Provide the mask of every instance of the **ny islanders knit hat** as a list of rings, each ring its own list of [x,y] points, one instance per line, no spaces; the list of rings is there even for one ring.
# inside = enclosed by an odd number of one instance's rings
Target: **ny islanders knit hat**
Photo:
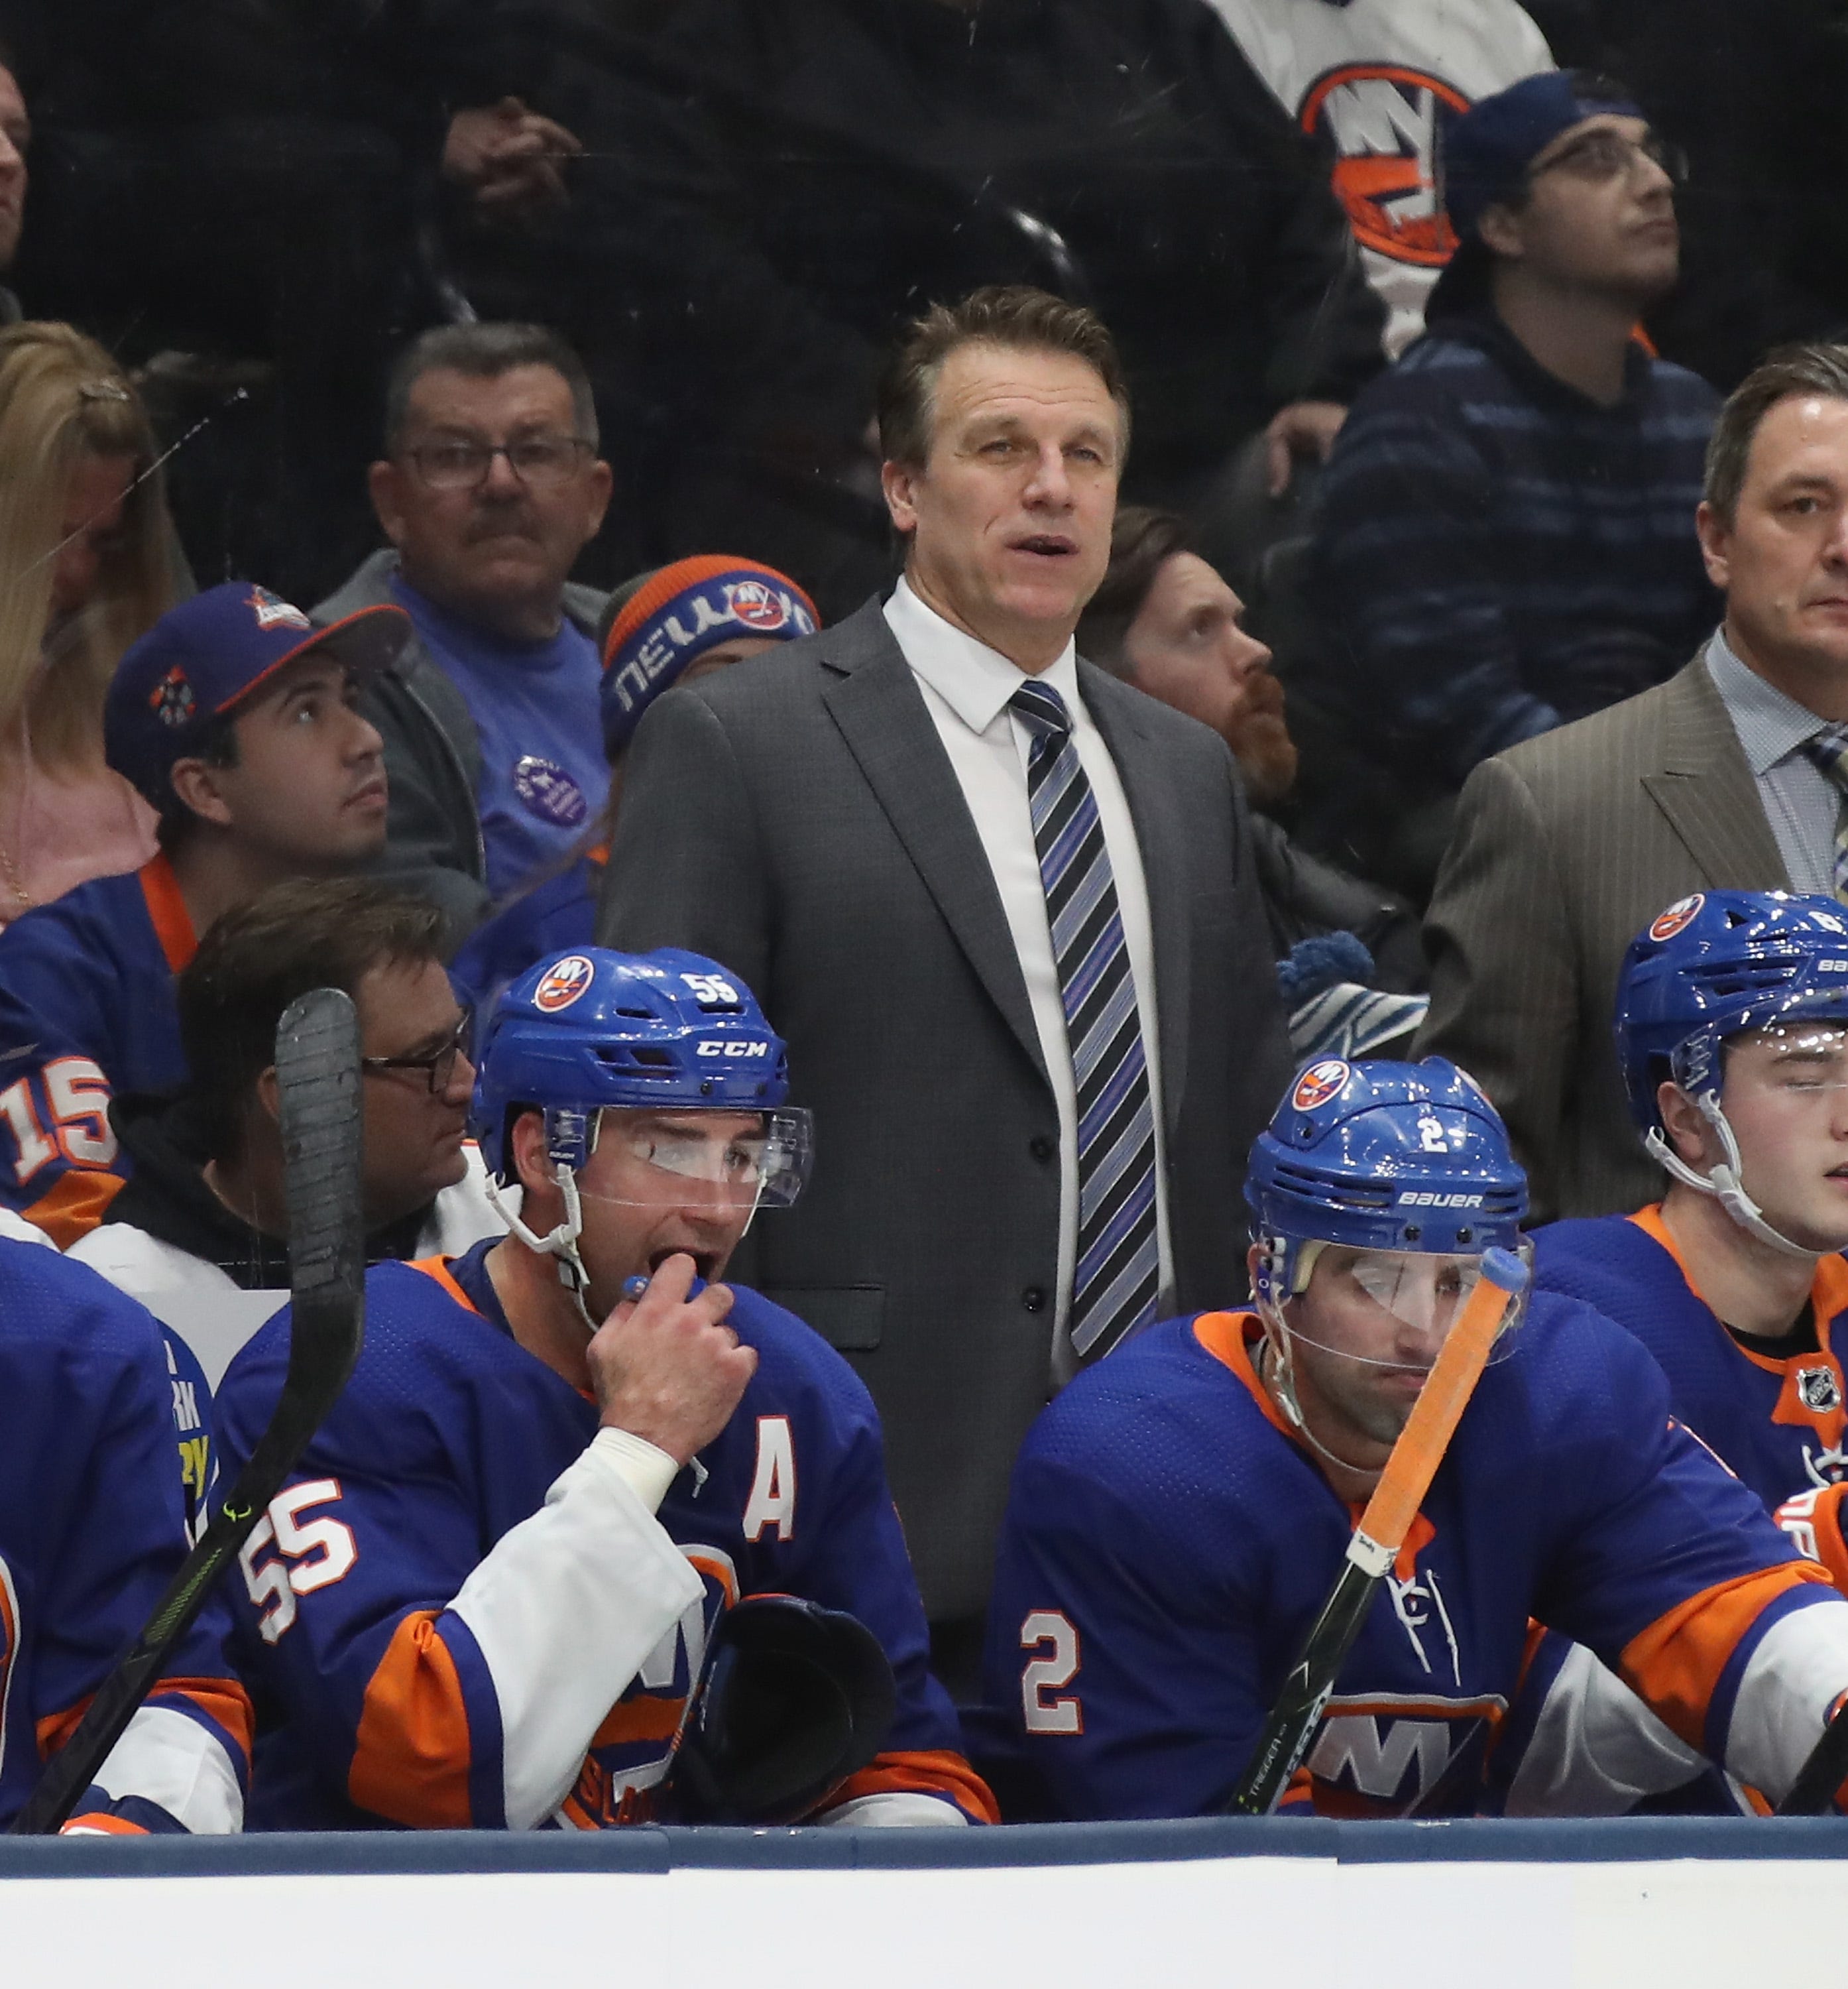
[[[821,621],[812,600],[797,583],[774,568],[728,554],[686,557],[648,574],[611,596],[598,637],[603,667],[601,705],[606,751],[612,758],[625,747],[646,708],[702,654],[723,643],[750,638],[786,642],[816,632]]]
[[[193,754],[212,723],[235,710],[284,666],[310,650],[323,649],[349,669],[367,673],[390,664],[412,632],[404,612],[388,605],[367,608],[320,627],[302,610],[266,589],[248,582],[228,582],[205,591],[172,608],[124,653],[110,684],[103,711],[105,756],[110,766],[127,778],[155,808],[164,810],[171,801],[169,771],[176,761]]]

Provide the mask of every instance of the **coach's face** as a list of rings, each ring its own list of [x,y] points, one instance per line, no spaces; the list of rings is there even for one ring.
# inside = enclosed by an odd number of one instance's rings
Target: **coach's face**
[[[1697,522],[1709,576],[1727,595],[1725,630],[1731,647],[1755,671],[1821,717],[1848,719],[1848,401],[1824,395],[1794,395],[1775,404],[1762,418],[1752,443],[1741,489],[1730,520],[1702,504]]]
[[[1107,566],[1123,446],[1122,418],[1102,378],[1085,360],[1064,352],[967,344],[951,351],[938,374],[929,452],[921,467],[888,461],[882,473],[886,500],[896,528],[911,539],[905,569],[912,587],[937,613],[1033,674],[1057,660]]]

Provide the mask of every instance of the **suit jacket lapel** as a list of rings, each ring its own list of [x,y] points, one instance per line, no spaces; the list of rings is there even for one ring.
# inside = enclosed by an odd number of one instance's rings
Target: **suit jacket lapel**
[[[841,675],[823,692],[824,703],[970,964],[1031,1061],[1048,1083],[1037,1027],[999,893],[970,812],[912,674],[875,601],[836,627],[837,651],[822,661]]]
[[[1105,673],[1081,660],[1080,679],[1086,704],[1115,764],[1136,832],[1152,929],[1163,1116],[1170,1133],[1176,1129],[1185,1087],[1190,1015],[1191,909],[1186,900],[1186,879],[1190,876],[1186,830],[1157,746],[1142,729],[1136,706],[1143,693],[1125,688]]]
[[[1667,686],[1660,772],[1644,773],[1642,782],[1692,855],[1710,887],[1745,889],[1790,888],[1785,867],[1725,704],[1701,658],[1697,658]]]

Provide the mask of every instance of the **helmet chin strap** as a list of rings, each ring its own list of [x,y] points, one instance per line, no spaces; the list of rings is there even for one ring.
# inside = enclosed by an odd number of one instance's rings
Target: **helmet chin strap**
[[[1274,1299],[1267,1297],[1258,1299],[1258,1309],[1267,1327],[1264,1345],[1274,1357],[1274,1368],[1260,1367],[1261,1378],[1265,1380],[1286,1418],[1305,1442],[1325,1461],[1355,1476],[1377,1478],[1380,1467],[1356,1465],[1339,1455],[1319,1440],[1306,1424],[1296,1392],[1291,1349],[1291,1330]]]
[[[1779,1252],[1815,1264],[1825,1252],[1798,1244],[1771,1226],[1742,1184],[1742,1161],[1735,1138],[1714,1090],[1705,1089],[1694,1100],[1702,1116],[1716,1131],[1726,1157],[1703,1176],[1675,1154],[1659,1127],[1652,1129],[1645,1135],[1644,1145],[1650,1154],[1676,1181],[1698,1192],[1712,1196],[1742,1229]]]
[[[498,1184],[490,1174],[484,1184],[488,1198],[516,1238],[535,1254],[557,1258],[558,1280],[575,1305],[588,1333],[597,1330],[584,1303],[590,1277],[577,1245],[582,1230],[581,1202],[573,1167],[557,1163],[555,1178],[564,1201],[564,1218],[545,1235],[538,1235],[525,1222],[523,1215],[503,1202]]]

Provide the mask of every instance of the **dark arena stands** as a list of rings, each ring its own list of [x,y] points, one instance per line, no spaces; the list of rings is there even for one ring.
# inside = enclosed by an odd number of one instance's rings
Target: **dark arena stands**
[[[1764,1964],[1764,1930],[1848,1901],[1848,7],[1818,0],[0,0],[0,1828],[16,1966],[197,1976],[203,1901],[269,1985],[730,1965],[770,1984],[1237,1980],[1285,1964],[1372,1984],[1732,1982]],[[330,1030],[303,1079],[302,1002]]]

